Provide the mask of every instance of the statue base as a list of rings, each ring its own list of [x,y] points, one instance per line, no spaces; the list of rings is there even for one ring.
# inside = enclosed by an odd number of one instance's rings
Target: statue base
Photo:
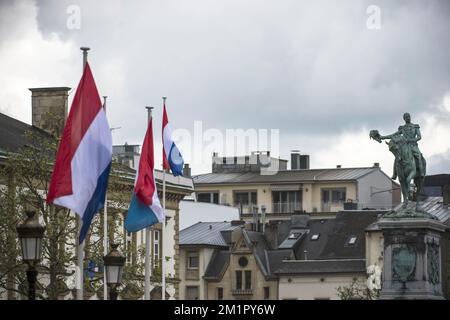
[[[383,233],[384,241],[384,258],[382,287],[380,299],[444,299],[442,293],[441,250],[441,234],[445,232],[446,226],[435,219],[428,218],[428,214],[424,214],[420,212],[408,212],[400,210],[384,216],[379,220],[378,224]]]
[[[420,207],[419,203],[413,202],[409,202],[407,206],[401,205],[397,206],[394,210],[385,214],[384,214],[382,218],[398,219],[409,218],[424,218],[426,219],[437,220],[434,216],[427,212],[422,208]]]

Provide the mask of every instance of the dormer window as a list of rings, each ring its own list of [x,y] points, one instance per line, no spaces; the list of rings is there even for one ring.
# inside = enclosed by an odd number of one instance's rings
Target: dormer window
[[[317,241],[318,240],[320,235],[318,234],[313,234],[311,237],[311,241]]]
[[[302,233],[298,231],[293,231],[295,232],[291,232],[288,237],[288,239],[290,239],[295,240],[293,239],[298,239]]]
[[[353,245],[355,244],[357,240],[357,236],[351,236],[348,241],[348,245]]]

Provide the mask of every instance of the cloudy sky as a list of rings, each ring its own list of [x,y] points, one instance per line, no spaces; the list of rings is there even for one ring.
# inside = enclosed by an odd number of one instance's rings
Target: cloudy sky
[[[393,158],[385,145],[369,140],[368,131],[378,129],[383,134],[393,133],[402,123],[402,113],[411,112],[413,121],[420,124],[423,138],[419,145],[427,160],[429,173],[450,172],[450,57],[449,53],[450,9],[449,1],[321,1],[194,0],[136,1],[41,1],[1,0],[0,8],[0,112],[31,123],[31,103],[29,87],[68,86],[75,89],[81,76],[82,62],[80,46],[90,46],[89,60],[101,95],[108,95],[108,118],[112,127],[122,127],[113,133],[114,143],[140,144],[145,132],[146,120],[145,105],[155,106],[155,137],[160,142],[161,97],[166,95],[170,121],[178,133],[191,133],[191,139],[179,139],[186,162],[191,162],[194,174],[210,171],[210,148],[202,160],[193,146],[195,121],[201,121],[203,130],[216,129],[224,135],[227,129],[279,129],[279,156],[288,159],[290,150],[295,149],[311,155],[311,166],[315,168],[341,166],[368,166],[377,161],[389,175],[392,171]],[[373,22],[373,11],[366,12],[370,4],[379,7],[380,28],[368,28],[368,20]],[[156,156],[160,157],[160,143],[156,143]],[[227,150],[215,147],[220,154]]]

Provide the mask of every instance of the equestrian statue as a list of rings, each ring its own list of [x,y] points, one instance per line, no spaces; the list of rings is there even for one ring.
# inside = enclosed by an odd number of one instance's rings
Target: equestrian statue
[[[383,136],[376,130],[370,130],[370,138],[375,140],[380,143],[384,140],[390,140],[386,143],[395,157],[392,180],[394,180],[398,177],[400,184],[403,197],[403,203],[401,208],[396,215],[417,216],[422,216],[425,214],[418,208],[419,202],[424,196],[424,181],[426,174],[426,162],[418,146],[418,142],[421,138],[420,128],[418,124],[411,123],[411,117],[409,113],[405,113],[403,117],[405,124],[400,126],[397,132],[389,135]],[[408,208],[409,200],[416,201],[416,208]]]

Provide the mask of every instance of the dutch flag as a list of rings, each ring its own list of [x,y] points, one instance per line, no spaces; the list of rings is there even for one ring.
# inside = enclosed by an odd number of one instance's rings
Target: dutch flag
[[[184,161],[179,150],[176,145],[172,139],[170,126],[168,120],[165,103],[164,102],[163,111],[162,138],[163,138],[163,170],[171,169],[173,176],[183,176],[183,169]]]
[[[82,243],[86,235],[94,215],[104,206],[106,192],[112,157],[112,137],[109,125],[88,63],[86,63],[83,75],[77,88],[65,126],[59,146],[47,196],[47,203],[58,205],[68,208],[77,213],[82,219],[82,226],[79,236],[79,242]]]
[[[157,192],[154,174],[154,153],[153,138],[152,119],[150,119],[142,148],[134,190],[131,201],[125,221],[125,227],[128,232],[135,232],[157,223],[159,222],[163,222],[165,218],[163,209],[160,203]]]

